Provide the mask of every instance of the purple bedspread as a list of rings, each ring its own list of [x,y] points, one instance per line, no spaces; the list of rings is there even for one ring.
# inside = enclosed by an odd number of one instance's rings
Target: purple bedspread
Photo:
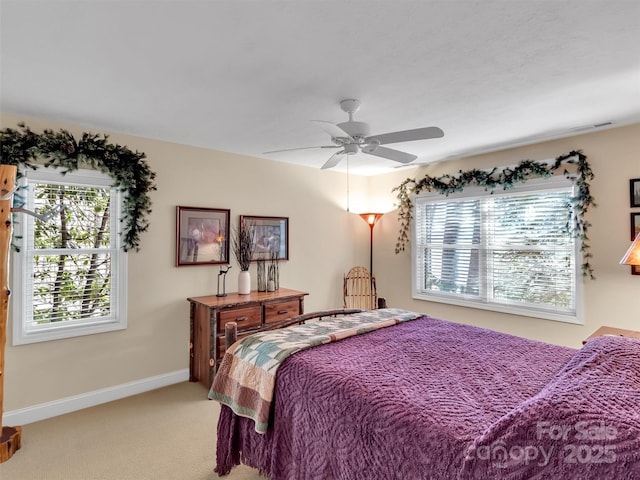
[[[474,327],[424,317],[416,320],[297,353],[281,366],[277,377],[272,428],[264,435],[256,433],[251,420],[235,416],[229,408],[223,406],[218,424],[217,473],[225,474],[241,461],[274,480],[385,479],[457,479],[463,467],[474,475],[479,470],[469,459],[468,450],[475,440],[490,432],[492,426],[519,406],[539,393],[571,359],[576,350],[542,343]],[[499,478],[481,473],[478,478]]]
[[[469,450],[460,478],[469,479],[607,479],[640,480],[640,340],[616,337],[598,337],[588,342],[538,394],[520,405],[493,425],[477,439]]]

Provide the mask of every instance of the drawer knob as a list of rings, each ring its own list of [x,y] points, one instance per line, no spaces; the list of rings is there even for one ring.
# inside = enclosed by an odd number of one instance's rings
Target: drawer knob
[[[239,322],[242,321],[246,321],[247,319],[247,317],[245,316],[241,316],[243,317],[239,317],[235,320]]]
[[[278,314],[284,314],[288,313],[288,310],[286,309],[282,309],[284,310],[280,310],[279,309]]]

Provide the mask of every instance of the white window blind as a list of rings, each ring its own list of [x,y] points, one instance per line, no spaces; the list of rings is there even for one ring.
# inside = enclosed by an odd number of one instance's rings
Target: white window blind
[[[22,214],[16,220],[16,237],[21,252],[14,254],[15,313],[14,344],[28,343],[126,328],[126,256],[119,246],[117,230],[120,213],[120,193],[109,186],[110,178],[94,171],[78,171],[63,176],[57,172],[44,169],[27,174],[26,208],[41,215],[55,206],[62,205],[64,209],[47,222]]]
[[[447,197],[437,194],[420,195],[415,198],[413,256],[414,297],[424,299],[544,318],[580,323],[580,290],[577,242],[568,230],[573,192],[573,183],[563,178],[528,183],[524,186],[505,191],[486,192],[480,188]]]

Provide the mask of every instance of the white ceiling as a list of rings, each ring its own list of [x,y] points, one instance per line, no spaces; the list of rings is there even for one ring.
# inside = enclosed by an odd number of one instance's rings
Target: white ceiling
[[[333,151],[319,149],[264,155],[264,151],[329,144],[329,136],[309,120],[347,121],[337,102],[345,98],[358,98],[363,104],[354,119],[369,122],[373,134],[437,125],[446,132],[443,138],[390,145],[418,156],[417,164],[574,134],[582,128],[612,121],[614,126],[640,122],[640,0],[567,0],[383,1],[259,0],[183,1],[1,0],[1,110],[5,112],[76,124],[92,130],[118,132],[320,168]],[[391,171],[397,163],[361,153],[350,158],[350,173],[367,175]],[[345,172],[345,161],[335,168]]]

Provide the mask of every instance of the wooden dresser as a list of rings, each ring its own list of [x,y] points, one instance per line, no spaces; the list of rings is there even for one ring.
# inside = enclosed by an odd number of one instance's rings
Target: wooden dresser
[[[261,292],[253,291],[247,295],[231,293],[224,297],[210,296],[191,297],[187,299],[190,303],[190,364],[190,381],[202,383],[206,388],[210,388],[214,376],[225,352],[225,324],[229,322],[237,322],[239,339],[262,326],[280,321],[304,313],[304,297],[309,293],[283,288],[273,292]]]

